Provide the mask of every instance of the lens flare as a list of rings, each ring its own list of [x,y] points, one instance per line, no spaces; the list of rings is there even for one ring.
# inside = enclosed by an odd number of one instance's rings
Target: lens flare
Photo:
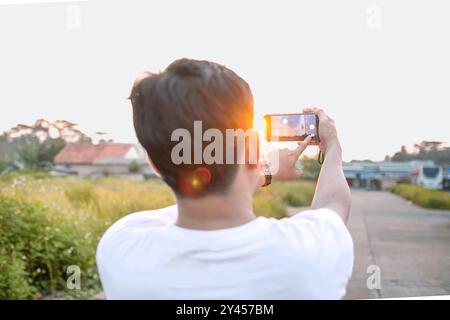
[[[191,171],[184,171],[180,174],[179,179],[179,183],[180,189],[184,194],[192,196],[197,195],[201,193],[210,185],[212,176],[210,170],[205,167],[198,167]]]

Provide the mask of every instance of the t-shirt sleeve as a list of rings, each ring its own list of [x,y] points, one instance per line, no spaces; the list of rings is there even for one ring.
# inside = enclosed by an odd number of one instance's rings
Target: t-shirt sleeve
[[[330,299],[340,299],[346,294],[346,286],[352,274],[354,256],[353,251],[353,243],[352,238],[345,224],[339,215],[330,209],[323,208],[316,210],[310,210],[299,213],[289,218],[285,219],[290,225],[291,237],[295,253],[302,255],[302,259],[307,261],[311,271],[311,275],[317,283],[317,287]]]

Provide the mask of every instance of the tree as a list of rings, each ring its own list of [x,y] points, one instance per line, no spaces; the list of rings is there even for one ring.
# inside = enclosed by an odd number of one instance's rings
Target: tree
[[[405,146],[402,146],[400,151],[394,154],[391,159],[393,161],[400,161],[423,160],[432,160],[438,164],[446,164],[450,163],[450,147],[446,145],[446,143],[438,141],[422,141],[414,145],[414,150],[412,153],[408,153]]]
[[[409,161],[411,160],[411,156],[409,155],[407,151],[406,146],[402,145],[400,151],[395,153],[392,157],[392,161],[398,161],[400,162]]]
[[[304,156],[300,161],[303,168],[303,176],[306,178],[314,179],[318,178],[320,172],[321,166],[318,161],[317,158]]]
[[[8,142],[8,137],[6,133],[4,132],[5,133],[1,133],[0,136],[0,143],[3,143]]]
[[[8,145],[8,158],[10,163],[18,163],[19,167],[34,169],[42,169],[49,168],[52,164],[54,159],[61,149],[68,143],[91,143],[92,139],[75,127],[78,125],[65,120],[59,120],[52,122],[43,119],[39,119],[32,125],[19,124],[0,135],[0,143]]]
[[[12,153],[13,149],[11,145],[7,142],[0,139],[0,173],[1,173],[7,170],[15,168],[14,167]],[[4,135],[0,136],[1,137]]]
[[[39,145],[32,136],[25,136],[20,138],[16,143],[16,150],[18,159],[25,169],[38,169],[41,165],[44,166],[44,164],[39,162]]]
[[[141,171],[141,167],[137,161],[136,160],[132,160],[128,165],[128,169],[129,173],[139,173]]]
[[[48,138],[42,142],[39,142],[38,138],[34,136],[30,135],[26,135],[21,137],[16,140],[16,147],[17,157],[19,161],[25,168],[30,169],[46,169],[51,167],[54,158],[59,151],[64,147],[65,143],[61,138],[54,139]]]
[[[0,173],[4,172],[4,171],[8,170],[8,169],[10,166],[10,164],[5,160],[1,158],[0,159]]]

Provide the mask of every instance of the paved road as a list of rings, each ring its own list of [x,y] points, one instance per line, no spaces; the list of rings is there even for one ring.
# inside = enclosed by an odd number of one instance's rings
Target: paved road
[[[352,278],[347,289],[347,299],[401,297],[431,295],[450,295],[450,211],[430,210],[418,207],[395,195],[384,192],[352,190],[353,199],[351,216],[348,225],[354,240],[355,256],[355,263]],[[369,276],[366,269],[371,265],[377,265],[380,269],[381,289],[375,289],[369,290],[366,283]]]

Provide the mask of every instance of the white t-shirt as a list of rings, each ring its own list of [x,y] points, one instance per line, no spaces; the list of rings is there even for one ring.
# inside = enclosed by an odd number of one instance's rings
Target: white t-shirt
[[[352,239],[344,223],[336,213],[328,209],[310,210],[279,220],[273,218],[259,217],[243,225],[219,230],[194,230],[176,226],[177,206],[171,206],[163,209],[133,213],[114,223],[103,236],[97,248],[97,263],[103,288],[108,299],[339,299],[343,297],[353,268],[353,244]]]

